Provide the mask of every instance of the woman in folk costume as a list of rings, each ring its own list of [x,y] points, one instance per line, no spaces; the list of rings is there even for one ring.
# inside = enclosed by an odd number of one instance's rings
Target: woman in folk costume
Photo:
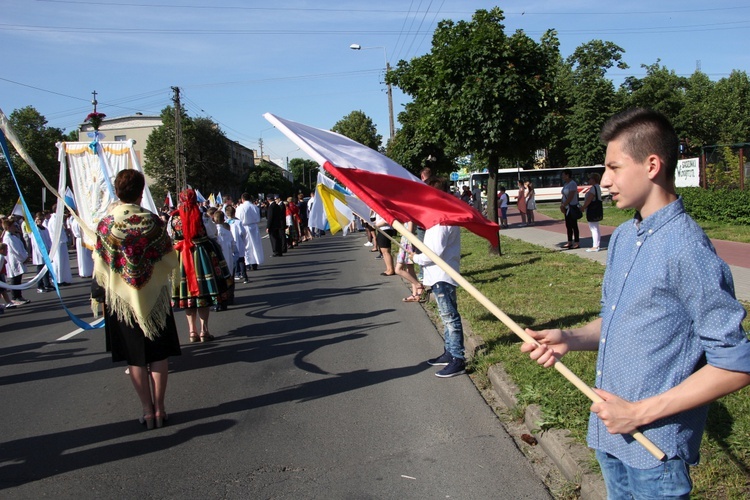
[[[92,298],[98,302],[104,302],[104,312],[107,349],[111,350],[113,361],[127,360],[130,377],[141,402],[143,414],[141,420],[149,429],[162,426],[167,417],[164,404],[168,373],[168,357],[181,354],[179,340],[170,302],[169,276],[177,265],[177,257],[163,222],[159,217],[140,206],[145,180],[140,172],[130,169],[119,172],[114,182],[115,191],[120,201],[98,224],[96,246],[94,253],[94,274],[92,284]]]
[[[299,237],[300,233],[299,228],[299,209],[294,202],[292,197],[287,198],[285,217],[286,215],[287,234],[288,246],[292,248],[296,247],[299,242]]]
[[[228,299],[229,282],[233,279],[222,256],[216,251],[216,246],[209,240],[196,199],[196,195],[194,189],[188,189],[179,194],[179,209],[173,212],[170,222],[175,245],[179,258],[179,266],[175,271],[172,286],[172,299],[176,305],[186,310],[190,338],[191,342],[204,342],[214,339],[208,329],[210,307],[223,303]]]

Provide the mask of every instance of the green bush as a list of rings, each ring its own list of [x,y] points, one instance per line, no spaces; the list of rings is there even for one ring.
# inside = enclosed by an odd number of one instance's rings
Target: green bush
[[[689,188],[679,188],[677,191],[683,198],[687,212],[697,221],[750,225],[750,190],[741,190]]]

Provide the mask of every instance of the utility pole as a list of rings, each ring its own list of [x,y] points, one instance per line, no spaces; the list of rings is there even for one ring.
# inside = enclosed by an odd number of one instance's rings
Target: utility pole
[[[177,195],[185,189],[187,185],[185,166],[185,157],[182,130],[181,117],[181,112],[180,91],[179,87],[174,86],[172,89],[174,93],[173,101],[174,105],[175,135],[175,182]]]
[[[389,115],[389,127],[390,139],[392,139],[395,135],[394,117],[393,106],[392,91],[392,87],[391,83],[386,83],[387,87],[387,92]],[[388,74],[391,70],[390,65],[386,57],[386,80]],[[385,54],[385,48],[384,51]]]

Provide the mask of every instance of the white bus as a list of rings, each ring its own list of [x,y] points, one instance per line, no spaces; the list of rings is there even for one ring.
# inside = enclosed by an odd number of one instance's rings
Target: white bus
[[[524,170],[512,168],[510,169],[499,169],[497,176],[497,187],[504,186],[511,202],[517,201],[518,189],[518,180],[531,181],[534,187],[537,202],[552,201],[560,201],[562,188],[562,173],[565,168],[555,168]],[[588,181],[590,174],[595,172],[602,175],[604,171],[603,165],[580,167],[570,167],[573,179],[578,186],[579,194],[581,201],[590,188]],[[489,176],[489,172],[475,172],[470,174],[470,186],[472,190],[476,185],[480,185],[483,193],[487,195],[486,189]],[[608,190],[603,188],[602,193],[603,198],[609,195]]]

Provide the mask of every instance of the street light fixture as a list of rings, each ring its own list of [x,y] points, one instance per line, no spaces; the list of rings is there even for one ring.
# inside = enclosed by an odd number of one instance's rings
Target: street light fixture
[[[286,153],[286,170],[291,173],[289,166],[289,156],[290,154],[300,150],[302,148],[297,148],[294,150],[292,150]],[[305,181],[304,176],[304,164],[303,166],[303,170],[302,183],[304,184]],[[292,180],[294,180],[293,177]]]
[[[393,110],[392,89],[391,83],[386,82],[389,114],[389,127],[390,137],[391,139],[395,136],[394,115]],[[386,74],[391,71],[390,65],[387,58],[386,49],[384,46],[364,47],[358,44],[351,44],[350,49],[354,50],[383,49],[385,62]]]

